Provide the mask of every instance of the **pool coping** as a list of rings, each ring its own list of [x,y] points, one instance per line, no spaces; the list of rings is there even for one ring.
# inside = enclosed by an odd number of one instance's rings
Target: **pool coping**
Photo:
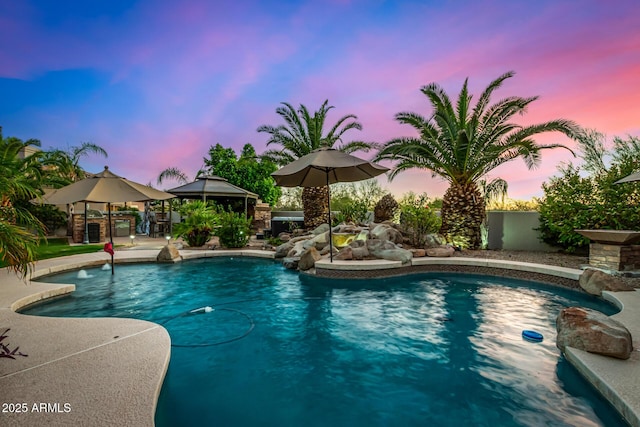
[[[4,272],[5,276],[0,276],[0,333],[9,327],[4,344],[13,349],[18,345],[29,357],[0,358],[0,388],[4,393],[4,403],[27,403],[27,413],[0,413],[0,425],[6,419],[14,425],[26,426],[53,425],[92,425],[116,424],[153,426],[157,401],[170,359],[171,345],[168,333],[162,326],[145,321],[133,319],[100,318],[84,319],[39,317],[19,314],[16,310],[40,300],[73,292],[75,285],[58,285],[21,280],[12,273]],[[578,280],[583,271],[561,267],[493,259],[453,257],[449,258],[414,258],[410,264],[384,260],[362,261],[318,261],[315,272],[318,277],[372,277],[434,270],[484,272],[489,271],[499,275],[517,274],[529,278],[539,277],[558,278],[560,283]],[[622,415],[633,426],[640,427],[640,384],[635,380],[640,375],[640,351],[635,346],[631,358],[625,361],[568,348],[564,356]],[[103,252],[50,259],[38,262],[32,275],[33,279],[65,271],[106,264],[108,258]],[[640,291],[630,292],[604,292],[604,297],[622,309],[612,317],[624,324],[637,342],[640,338]],[[275,257],[269,250],[180,250],[181,259],[190,259],[229,256]],[[159,249],[143,249],[132,251],[116,251],[116,264],[138,262],[155,262]],[[70,412],[65,412],[65,403],[70,404]]]

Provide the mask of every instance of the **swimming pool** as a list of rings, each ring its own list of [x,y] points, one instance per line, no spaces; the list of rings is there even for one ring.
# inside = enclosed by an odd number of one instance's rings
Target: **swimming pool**
[[[77,283],[75,294],[22,311],[27,314],[82,317],[117,316],[151,320],[165,325],[175,345],[156,413],[156,425],[287,426],[333,426],[586,425],[625,425],[612,408],[567,364],[555,346],[555,318],[562,306],[583,305],[612,314],[616,310],[604,302],[573,291],[493,277],[437,273],[376,280],[331,280],[310,278],[285,269],[272,261],[242,258],[218,258],[171,264],[121,265],[113,278],[108,270],[86,269],[88,278],[79,280],[77,271],[43,279],[48,282]],[[535,329],[546,337],[541,344],[522,340],[522,329]],[[189,311],[209,306],[213,310],[194,314]]]

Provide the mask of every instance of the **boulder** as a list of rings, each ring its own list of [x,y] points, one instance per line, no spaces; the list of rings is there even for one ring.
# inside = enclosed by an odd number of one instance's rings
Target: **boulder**
[[[397,261],[401,261],[403,264],[410,263],[412,257],[412,253],[408,250],[397,248],[399,249],[385,249],[380,251],[376,253],[376,257],[381,258],[386,260]]]
[[[289,233],[281,232],[277,237],[283,242],[287,242],[291,240],[291,236]]]
[[[363,246],[359,247],[352,247],[352,253],[353,259],[358,260],[362,260],[368,257],[369,257],[370,254],[366,246]]]
[[[367,243],[367,241],[365,240],[355,240],[349,243],[349,245],[350,247],[355,248],[365,247]]]
[[[314,236],[307,234],[306,234],[304,235],[293,237],[290,241],[290,242],[295,244],[296,242],[307,240]]]
[[[362,230],[362,228],[357,226],[353,224],[343,224],[336,226],[331,232],[336,233],[359,234]]]
[[[411,249],[412,254],[413,258],[424,257],[426,256],[426,252],[425,249]]]
[[[305,239],[303,240],[299,240],[294,243],[292,249],[287,253],[287,257],[300,257],[305,250],[306,250],[305,245],[305,244],[308,240],[309,239]]]
[[[321,255],[315,247],[311,247],[303,252],[298,263],[298,269],[304,271],[308,270],[315,266],[315,262],[321,259]]]
[[[596,269],[588,268],[581,274],[579,281],[579,285],[589,294],[601,296],[603,290],[606,291],[618,292],[623,291],[633,291],[634,288],[624,283],[621,278],[611,275]]]
[[[311,240],[316,249],[321,250],[326,246],[328,245],[329,241],[329,235],[328,228],[325,232],[315,235]]]
[[[337,255],[338,251],[334,246],[327,245],[321,250],[320,251],[320,255],[328,255],[329,253],[330,248],[332,249],[334,258]]]
[[[430,257],[451,257],[455,253],[455,249],[451,246],[439,246],[441,247],[437,247],[429,248],[425,249],[426,255]]]
[[[413,254],[408,250],[400,248],[392,242],[374,239],[367,241],[366,247],[371,255],[376,258],[396,261],[400,261],[404,264],[410,262]]]
[[[181,259],[179,252],[175,245],[172,242],[163,247],[157,256],[157,262],[175,262]]]
[[[286,257],[289,252],[290,252],[294,245],[294,243],[290,241],[288,241],[276,247],[275,252],[275,258],[281,258]]]
[[[298,268],[299,259],[301,259],[298,257],[286,257],[282,259],[282,263],[285,268],[294,270]]]
[[[329,228],[329,225],[325,223],[324,223],[315,228],[312,232],[313,235],[316,235],[328,232]]]
[[[337,255],[334,256],[334,259],[339,260],[352,260],[353,258],[353,248],[349,246],[346,246],[339,251]]]
[[[556,344],[559,349],[564,352],[567,346],[589,352],[622,359],[628,359],[633,349],[631,334],[622,324],[597,311],[581,307],[569,307],[562,310],[556,320],[557,337]]]
[[[390,225],[382,223],[377,225],[371,229],[370,234],[373,239],[385,240],[394,243],[403,243],[403,237],[401,233],[396,229]]]
[[[443,235],[437,234],[428,234],[425,238],[425,249],[428,248],[432,248],[436,247],[445,246],[446,244],[446,240]]]

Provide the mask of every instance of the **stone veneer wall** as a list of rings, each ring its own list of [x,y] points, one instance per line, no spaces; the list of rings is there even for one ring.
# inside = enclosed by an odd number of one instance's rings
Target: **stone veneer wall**
[[[84,215],[80,214],[73,214],[73,223],[72,238],[74,243],[83,243],[85,226],[84,225]],[[135,235],[135,219],[134,215],[124,214],[112,214],[111,218],[113,235],[115,238],[115,220],[129,220],[130,224],[128,235]],[[97,223],[100,224],[100,242],[105,242],[108,238],[108,231],[107,226],[108,218],[105,214],[104,218],[87,218],[87,224]]]
[[[258,202],[255,207],[253,215],[253,221],[252,225],[253,231],[259,233],[263,232],[265,228],[267,229],[271,227],[271,209],[268,203]]]
[[[640,269],[640,245],[616,245],[596,243],[590,243],[589,264],[595,267],[617,271],[623,271],[636,270]]]

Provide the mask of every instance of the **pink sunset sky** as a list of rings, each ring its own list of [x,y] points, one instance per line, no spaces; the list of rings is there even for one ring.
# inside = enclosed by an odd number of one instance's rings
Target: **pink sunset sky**
[[[43,148],[68,148],[89,140],[108,150],[109,159],[94,156],[82,159],[81,166],[96,173],[106,164],[116,173],[138,182],[155,184],[158,174],[167,167],[178,167],[193,178],[212,145],[219,144],[239,150],[250,142],[259,154],[265,150],[268,135],[255,131],[262,124],[279,125],[281,121],[275,110],[282,101],[316,110],[326,98],[335,107],[327,118],[330,126],[345,114],[356,114],[364,129],[345,134],[348,139],[384,142],[395,137],[413,135],[413,129],[394,122],[394,114],[409,110],[429,117],[431,109],[420,87],[436,81],[455,98],[467,76],[472,93],[479,94],[491,80],[512,69],[517,76],[506,81],[494,100],[508,96],[540,96],[521,120],[524,125],[563,117],[612,137],[640,136],[640,1],[607,1],[382,1],[336,0],[314,1],[210,1],[206,0],[81,2],[75,1],[0,1],[0,122],[4,136],[41,139]],[[508,181],[510,198],[525,199],[542,195],[541,184],[556,172],[558,164],[572,160],[567,150],[544,151],[540,168],[529,171],[520,159],[498,168],[488,178],[501,177]],[[379,183],[397,195],[410,191],[441,197],[448,185],[425,170],[400,173],[390,184],[384,177]],[[543,143],[556,142],[574,146],[573,142],[558,133],[538,138]],[[357,153],[370,160],[372,153]]]

